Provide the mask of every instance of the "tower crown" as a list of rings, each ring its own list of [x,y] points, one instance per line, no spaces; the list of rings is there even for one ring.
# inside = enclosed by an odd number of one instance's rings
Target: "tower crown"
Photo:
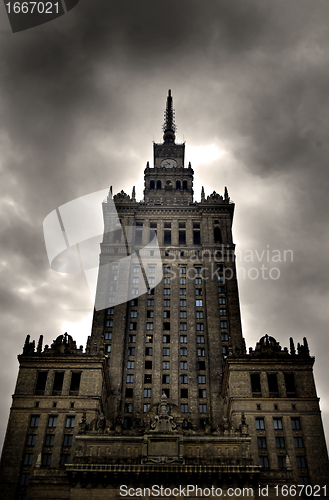
[[[173,108],[173,100],[171,95],[171,91],[169,88],[167,98],[166,109],[164,114],[165,118],[165,121],[163,126],[163,130],[164,134],[163,136],[164,144],[171,144],[175,143],[175,138],[176,126],[174,121],[175,119],[175,112]]]

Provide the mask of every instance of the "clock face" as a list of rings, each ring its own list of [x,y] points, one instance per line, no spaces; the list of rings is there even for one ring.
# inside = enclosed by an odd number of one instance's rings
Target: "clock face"
[[[173,168],[177,166],[177,162],[173,159],[166,159],[161,162],[161,166],[167,168]]]

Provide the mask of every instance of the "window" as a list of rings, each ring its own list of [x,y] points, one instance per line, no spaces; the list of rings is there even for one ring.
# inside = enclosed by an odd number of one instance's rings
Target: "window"
[[[163,348],[163,356],[170,356],[170,348]]]
[[[180,274],[186,274],[186,267],[181,266],[179,269],[180,269]]]
[[[164,285],[170,285],[170,277],[164,277]]]
[[[145,388],[144,391],[144,398],[151,398],[151,389],[149,388]]]
[[[133,269],[133,273],[135,274],[139,274],[140,270],[140,267],[138,266],[134,266]]]
[[[149,307],[153,307],[154,305],[154,299],[148,299],[147,302],[147,306]]]
[[[187,335],[180,335],[180,343],[187,343]]]
[[[228,334],[227,332],[223,332],[221,335],[221,340],[224,341],[228,341],[229,339]]]
[[[225,293],[225,286],[218,286],[218,293]],[[225,298],[224,299],[225,301]]]
[[[48,427],[56,427],[57,425],[57,420],[58,416],[56,415],[50,415],[48,419]]]
[[[42,458],[42,465],[45,466],[50,466],[51,464],[52,454],[50,453],[43,453]]]
[[[170,335],[163,335],[163,343],[170,343]]]
[[[299,480],[298,485],[306,485],[306,486],[310,484],[309,481],[308,476],[299,476]]]
[[[150,405],[148,402],[147,404],[143,404],[143,411],[145,414],[148,410],[150,406]]]
[[[144,374],[144,383],[152,383],[152,375],[150,374]]]
[[[284,437],[279,436],[281,437],[277,437],[275,438],[276,444],[276,448],[285,448],[285,442]]]
[[[273,418],[274,429],[277,430],[281,430],[283,429],[282,422],[282,418]]]
[[[180,348],[180,356],[187,356],[187,348]]]
[[[225,305],[226,303],[226,298],[224,297],[219,297],[219,304],[221,305]]]
[[[130,305],[133,307],[137,307],[138,305],[138,299],[136,298],[137,299],[133,299],[130,301]]]
[[[67,416],[66,418],[66,422],[65,427],[68,428],[74,428],[75,420],[75,416]]]
[[[147,322],[146,325],[146,330],[153,330],[153,322]]]
[[[300,468],[306,468],[306,460],[305,456],[298,456],[296,457],[297,461],[297,467]]]
[[[224,276],[220,275],[218,275],[218,282],[223,283],[224,281]]]
[[[267,448],[266,437],[258,437],[257,440],[258,444],[258,448],[261,449]]]
[[[32,465],[33,457],[33,453],[26,453],[23,458],[23,464],[24,466],[28,466]]]
[[[183,322],[181,322],[180,325],[180,331],[186,331],[187,329],[187,323]]]
[[[295,448],[302,448],[304,447],[303,438],[301,437],[296,437],[295,436],[294,441]]]
[[[133,383],[134,381],[134,375],[132,374],[128,374],[126,377],[126,382],[129,383]]]
[[[180,383],[183,384],[187,384],[188,382],[188,376],[186,375],[181,375],[180,378]]]
[[[274,373],[268,373],[267,376],[269,390],[270,396],[278,396],[279,394],[277,379],[277,375]]]
[[[180,307],[186,307],[186,299],[180,299]]]
[[[197,365],[197,369],[200,370],[205,370],[205,361],[198,361]]]
[[[135,347],[128,347],[128,356],[134,356],[135,354]]]
[[[162,366],[163,370],[169,370],[170,368],[170,362],[168,361],[163,361]]]
[[[298,417],[293,417],[295,418],[291,418],[292,429],[295,430],[299,430],[301,429],[300,418]]]
[[[135,277],[132,279],[132,283],[135,284],[139,284],[139,277]]]
[[[295,378],[293,373],[284,373],[284,377],[286,389],[287,397],[296,397],[296,391],[295,382]]]
[[[228,325],[227,321],[220,321],[220,327],[223,328],[227,328],[228,326]]]
[[[48,371],[44,371],[42,372],[38,372],[37,377],[37,381],[35,390],[35,394],[38,395],[43,395],[45,391],[46,384],[48,373]]]
[[[197,300],[196,301],[196,307],[202,307],[203,305],[203,301],[199,299]]]
[[[164,272],[163,270],[164,274],[166,274],[170,273],[171,269],[170,266],[164,266]]]
[[[129,343],[135,343],[136,341],[136,335],[129,335],[128,340]]]
[[[136,322],[132,322],[131,324],[130,322],[129,328],[132,332],[132,330],[137,330],[137,324]]]
[[[180,369],[185,370],[187,370],[187,361],[180,361]]]
[[[130,317],[133,318],[137,318],[137,310],[134,310],[130,311]],[[110,326],[113,326],[113,321],[112,319],[112,325]]]
[[[226,346],[222,346],[222,354],[226,356],[228,355],[228,347]]]
[[[186,285],[186,278],[185,277],[181,277],[180,280],[180,285]]]
[[[164,288],[164,295],[170,295],[170,288]]]
[[[181,389],[181,398],[186,399],[184,398],[188,398],[188,389]]]
[[[150,295],[154,295],[154,288],[148,288],[147,292],[149,296]]]
[[[170,330],[170,322],[163,322],[163,330],[168,331]]]
[[[170,382],[170,375],[162,375],[162,383],[165,384],[169,384]]]
[[[199,245],[201,244],[200,231],[201,230],[193,230],[193,241],[194,245]]]
[[[180,408],[182,413],[188,413],[188,404],[181,404]]]
[[[38,427],[39,423],[39,421],[40,415],[31,415],[30,426],[31,427]]]
[[[64,376],[64,372],[55,372],[53,388],[52,394],[55,395],[59,395],[63,392],[62,391]]]
[[[205,384],[206,382],[206,376],[202,375],[199,375],[198,378],[198,383],[201,384]]]
[[[132,398],[133,396],[133,388],[126,388],[125,393],[125,397],[128,398]]]
[[[260,466],[264,468],[269,468],[269,464],[268,457],[264,455],[265,456],[260,456],[259,459]]]
[[[149,370],[152,369],[152,361],[150,360],[146,360],[145,363],[145,369]]]
[[[207,405],[205,404],[199,404],[199,413],[206,413],[207,411]]]
[[[225,309],[220,309],[219,314],[220,312],[220,316],[227,316],[227,310]]]
[[[164,230],[164,244],[170,245],[171,243],[171,231],[169,230]]]
[[[155,266],[153,266],[149,265],[148,268],[148,273],[151,274],[155,274]]]
[[[286,468],[286,456],[278,456],[278,467],[281,468]]]
[[[197,351],[197,356],[200,357],[204,357],[205,355],[205,349],[201,348],[198,348]]]
[[[153,348],[151,347],[146,347],[145,350],[145,355],[148,356],[152,356],[153,354]]]
[[[126,429],[130,429],[132,426],[132,419],[129,417],[127,417],[123,419],[123,428]]]
[[[197,343],[201,343],[204,344],[204,335],[198,335],[197,338]]]
[[[204,324],[202,323],[197,323],[197,331],[204,331]]]
[[[111,340],[112,338],[112,332],[105,332],[104,337],[105,340]]]
[[[52,446],[54,445],[54,441],[55,435],[53,434],[46,434],[45,439],[45,446]]]
[[[157,227],[157,223],[155,222],[150,222],[150,228],[152,229],[156,229]]]
[[[196,314],[196,318],[199,319],[203,319],[204,315],[203,317],[203,311],[197,311]]]
[[[186,295],[186,288],[180,288],[180,295],[182,296]]]
[[[126,403],[124,406],[124,413],[132,413],[133,406],[132,403]]]
[[[27,474],[23,473],[22,475],[21,473],[20,480],[20,486],[27,486],[29,484],[29,480],[30,474]]]
[[[72,446],[73,435],[71,434],[64,434],[63,445],[64,447],[68,447]]]
[[[154,311],[152,310],[148,310],[147,313],[147,318],[153,318],[154,316]]]
[[[111,344],[107,344],[106,346],[105,344],[105,351],[108,353],[112,352],[111,351]]]
[[[195,290],[195,294],[197,295],[201,295],[199,296],[203,295],[203,293],[202,288],[196,288]]]
[[[199,398],[201,398],[205,399],[206,397],[206,389],[199,389]]]
[[[195,278],[195,285],[201,285],[202,283],[202,278]]]
[[[170,299],[164,299],[164,307],[170,307]]]
[[[257,410],[261,410],[261,405],[259,404],[257,404],[256,407]]]
[[[186,228],[186,223],[184,222],[179,222],[179,229],[183,229]]]
[[[169,388],[163,388],[162,391],[166,396],[168,399],[170,396],[170,392]],[[166,407],[166,410],[168,413],[170,408],[168,404]]]
[[[36,440],[36,434],[28,434],[27,439],[26,445],[29,446],[35,446]]]
[[[134,363],[136,362],[132,361],[128,361],[127,364],[127,369],[134,369]]]
[[[264,430],[265,428],[265,422],[263,417],[257,417],[256,420],[256,429],[259,430]]]
[[[250,374],[251,385],[251,389],[253,396],[260,397],[261,397],[261,391],[260,374]]]
[[[107,313],[109,315],[114,315],[114,308],[112,307],[110,308],[108,308]]]
[[[179,229],[179,244],[181,245],[185,245],[186,243],[186,231],[182,230],[181,232]]]
[[[60,466],[64,466],[64,465],[69,463],[70,461],[70,454],[66,453],[62,453],[60,456]]]
[[[153,335],[146,335],[146,343],[153,343]]]

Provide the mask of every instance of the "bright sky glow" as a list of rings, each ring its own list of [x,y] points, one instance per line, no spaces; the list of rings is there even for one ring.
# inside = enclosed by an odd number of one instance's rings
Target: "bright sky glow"
[[[203,164],[208,164],[216,160],[226,152],[223,150],[219,150],[214,144],[206,146],[190,146],[186,145],[186,151],[187,165],[189,161],[191,161],[192,167]]]

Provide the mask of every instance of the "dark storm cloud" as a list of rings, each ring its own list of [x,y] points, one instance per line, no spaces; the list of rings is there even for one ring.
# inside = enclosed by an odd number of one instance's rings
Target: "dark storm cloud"
[[[159,142],[167,89],[172,87],[179,139],[184,135],[189,144],[197,146],[212,144],[228,153],[215,163],[195,168],[196,175],[209,192],[215,189],[221,192],[226,183],[237,206],[234,232],[240,250],[265,248],[294,249],[294,262],[280,264],[280,280],[240,280],[243,322],[248,344],[253,344],[267,331],[286,345],[291,334],[299,342],[305,334],[316,357],[317,384],[322,396],[326,417],[329,411],[325,398],[327,340],[328,258],[328,112],[328,5],[325,1],[285,0],[152,1],[148,0],[116,2],[94,0],[82,2],[62,18],[32,30],[13,35],[4,16],[1,20],[0,108],[2,119],[0,134],[1,156],[0,219],[1,225],[0,294],[3,310],[2,388],[1,428],[5,427],[17,370],[16,354],[20,352],[27,332],[35,339],[42,333],[49,344],[60,333],[62,322],[80,322],[93,309],[83,276],[59,275],[50,270],[43,242],[42,223],[47,214],[58,206],[84,194],[113,185],[116,192],[140,181],[145,162],[151,159],[151,139]]]

